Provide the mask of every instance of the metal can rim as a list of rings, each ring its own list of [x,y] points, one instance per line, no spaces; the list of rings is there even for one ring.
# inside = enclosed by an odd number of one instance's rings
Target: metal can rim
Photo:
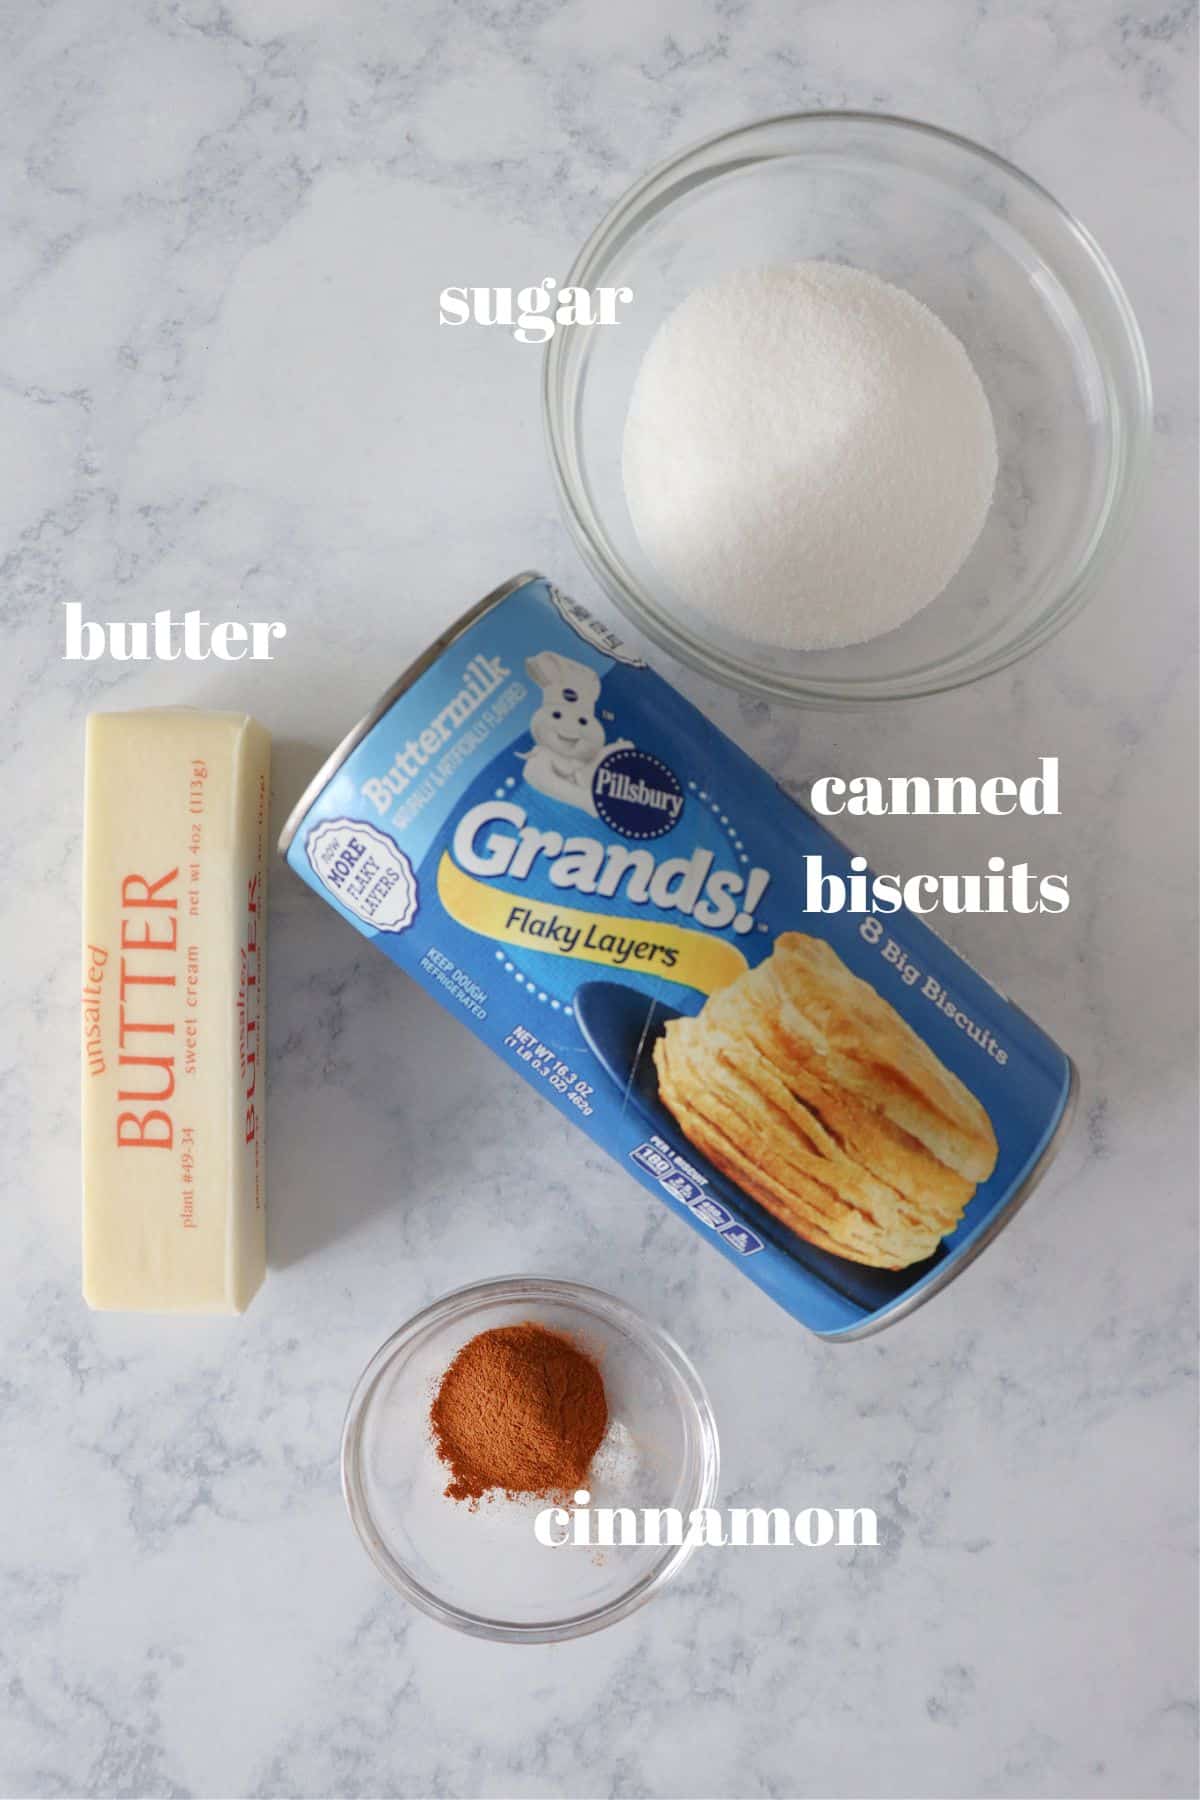
[[[286,857],[303,817],[340,767],[401,695],[467,630],[491,609],[531,581],[548,579],[537,571],[524,571],[503,582],[458,616],[396,679],[375,704],[335,747],[308,783],[289,814],[278,838],[278,852]]]

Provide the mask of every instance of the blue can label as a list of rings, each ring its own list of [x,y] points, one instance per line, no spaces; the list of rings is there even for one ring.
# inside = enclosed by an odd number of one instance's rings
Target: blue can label
[[[934,1290],[979,1247],[1030,1181],[1064,1115],[1073,1081],[1067,1056],[913,915],[806,914],[805,856],[845,878],[850,854],[686,700],[545,579],[532,577],[472,622],[368,729],[298,819],[286,853],[293,869],[646,1186],[798,1318],[823,1336],[857,1335]]]

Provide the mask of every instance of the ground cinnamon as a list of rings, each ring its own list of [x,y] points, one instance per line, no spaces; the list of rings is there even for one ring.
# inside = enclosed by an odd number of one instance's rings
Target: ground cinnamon
[[[435,1449],[450,1471],[446,1496],[475,1503],[492,1490],[551,1498],[568,1494],[584,1484],[588,1468],[607,1428],[608,1410],[603,1380],[595,1362],[566,1336],[532,1322],[490,1329],[474,1337],[459,1351],[442,1378],[431,1409],[430,1419]]]

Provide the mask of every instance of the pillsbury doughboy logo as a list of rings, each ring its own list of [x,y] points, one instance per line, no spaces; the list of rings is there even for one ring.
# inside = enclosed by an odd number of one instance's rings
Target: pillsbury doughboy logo
[[[658,838],[671,830],[680,818],[684,804],[682,786],[672,769],[661,759],[630,746],[615,749],[604,757],[593,775],[593,796],[597,814],[604,823],[625,838],[642,840]]]
[[[633,749],[628,739],[607,744],[605,728],[595,712],[601,689],[600,678],[591,667],[548,650],[526,658],[526,674],[542,691],[541,701],[529,723],[535,747],[524,755],[524,780],[544,795],[597,816],[592,784],[600,761],[617,749]]]
[[[681,783],[667,764],[622,737],[610,743],[596,709],[601,693],[601,679],[591,667],[548,650],[526,658],[526,674],[542,691],[541,702],[529,720],[534,747],[523,755],[525,783],[547,796],[595,816],[623,837],[644,840],[661,837],[677,823],[685,804]]]

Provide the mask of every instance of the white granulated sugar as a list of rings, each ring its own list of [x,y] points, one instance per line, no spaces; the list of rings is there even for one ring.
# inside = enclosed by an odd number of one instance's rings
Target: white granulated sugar
[[[770,646],[813,651],[863,642],[897,627],[938,595],[961,566],[984,525],[997,471],[996,437],[986,394],[961,343],[928,308],[904,290],[853,267],[815,261],[736,273],[692,293],[659,327],[641,364],[624,429],[623,478],[632,521],[648,556],[678,595],[713,622]]]
[[[626,1426],[618,1419],[610,1418],[606,1432],[589,1468],[588,1487],[594,1505],[616,1505],[628,1503],[642,1473],[641,1462],[634,1439]]]

